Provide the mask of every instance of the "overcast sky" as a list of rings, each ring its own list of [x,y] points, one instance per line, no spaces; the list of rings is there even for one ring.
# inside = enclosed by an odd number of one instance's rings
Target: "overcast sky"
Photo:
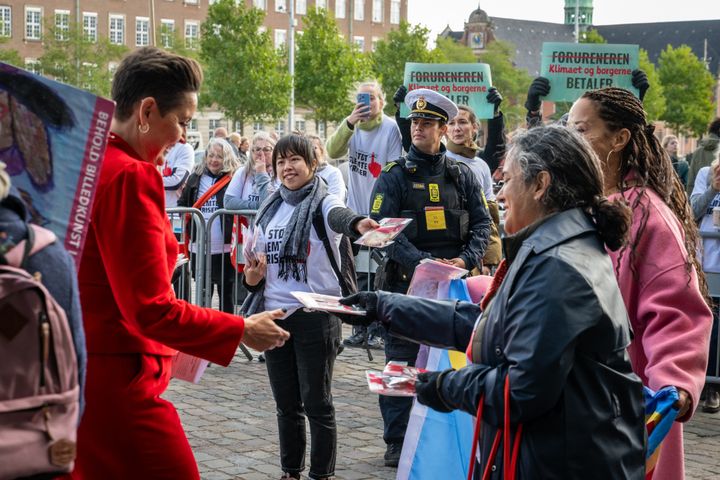
[[[475,0],[409,0],[408,21],[412,24],[423,24],[431,29],[430,39],[434,44],[434,38],[449,24],[452,30],[461,31],[470,13],[479,5],[490,16],[562,23],[564,19],[564,0],[483,0],[479,2]],[[593,18],[596,25],[691,20],[720,19],[720,0],[684,0],[680,1],[662,0],[594,0]]]

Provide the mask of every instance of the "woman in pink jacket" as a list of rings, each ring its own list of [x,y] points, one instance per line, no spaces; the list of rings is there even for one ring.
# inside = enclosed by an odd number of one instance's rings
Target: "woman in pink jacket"
[[[672,384],[678,389],[680,399],[676,405],[679,409],[678,419],[663,445],[653,479],[684,479],[682,424],[691,417],[697,405],[705,377],[712,314],[702,269],[694,252],[700,236],[683,187],[674,171],[669,157],[653,134],[654,127],[647,123],[642,104],[630,91],[618,88],[606,88],[587,92],[574,104],[569,114],[568,125],[584,135],[601,159],[604,176],[604,193],[611,199],[622,196],[632,208],[632,227],[628,246],[610,254],[634,333],[634,339],[629,348],[633,369],[653,391]]]

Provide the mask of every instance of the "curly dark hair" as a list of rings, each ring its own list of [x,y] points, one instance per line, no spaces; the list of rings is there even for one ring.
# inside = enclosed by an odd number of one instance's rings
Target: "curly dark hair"
[[[684,244],[687,251],[686,268],[689,284],[693,267],[697,273],[699,284],[706,301],[710,304],[706,281],[696,250],[700,237],[684,187],[675,173],[669,156],[653,133],[654,126],[647,123],[646,116],[641,101],[630,92],[621,88],[610,87],[586,92],[581,96],[595,103],[598,115],[605,123],[608,129],[614,132],[624,128],[630,131],[630,139],[620,153],[620,169],[617,187],[622,194],[631,186],[623,182],[629,172],[634,171],[636,175],[634,186],[639,187],[639,193],[630,205],[634,215],[641,215],[640,225],[635,238],[621,252],[617,262],[629,250],[631,268],[636,274],[636,262],[644,259],[637,259],[635,253],[646,226],[649,215],[646,188],[654,191],[670,209],[681,224],[685,234]]]

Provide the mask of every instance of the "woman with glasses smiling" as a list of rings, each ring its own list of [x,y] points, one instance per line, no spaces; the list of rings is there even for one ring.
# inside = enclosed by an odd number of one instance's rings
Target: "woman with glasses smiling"
[[[226,191],[224,200],[225,208],[233,210],[256,210],[265,198],[275,190],[271,181],[272,163],[272,155],[275,144],[275,140],[265,132],[258,132],[253,137],[248,160],[244,167],[236,171]]]

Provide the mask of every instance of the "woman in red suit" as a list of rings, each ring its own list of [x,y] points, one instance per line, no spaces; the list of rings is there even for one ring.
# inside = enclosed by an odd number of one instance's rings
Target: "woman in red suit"
[[[174,268],[178,247],[165,212],[163,183],[156,166],[161,154],[180,139],[196,109],[202,74],[197,62],[153,48],[142,48],[125,57],[114,76],[111,94],[117,105],[111,127],[111,135],[101,171],[90,224],[79,272],[80,293],[89,354],[86,391],[87,407],[78,432],[78,454],[72,479],[199,479],[197,466],[175,408],[160,397],[168,385],[171,361],[177,349],[224,366],[229,364],[240,342],[260,351],[282,345],[289,335],[272,321],[283,316],[282,311],[265,312],[245,318],[191,305],[176,298],[171,287],[171,274]]]

